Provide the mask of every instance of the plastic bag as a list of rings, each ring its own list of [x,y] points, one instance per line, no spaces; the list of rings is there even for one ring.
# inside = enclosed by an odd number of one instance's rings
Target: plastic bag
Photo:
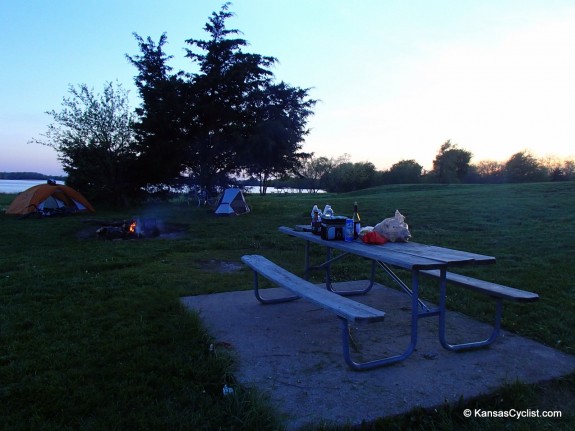
[[[359,236],[362,242],[369,244],[380,244],[378,245],[385,244],[389,240],[378,233],[375,232],[373,227],[368,226],[361,229],[359,233]]]
[[[411,237],[408,226],[405,222],[405,218],[397,209],[393,218],[387,218],[385,219],[374,227],[374,231],[386,238],[392,242],[407,242]]]

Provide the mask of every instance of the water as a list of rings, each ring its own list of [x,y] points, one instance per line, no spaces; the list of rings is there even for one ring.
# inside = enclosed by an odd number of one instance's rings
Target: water
[[[33,186],[40,184],[45,184],[46,180],[39,179],[37,180],[6,180],[0,179],[0,193],[5,193],[16,194],[28,189]],[[62,182],[57,181],[61,184]]]
[[[37,180],[6,180],[0,179],[0,193],[4,193],[17,194],[35,185],[41,184],[45,184],[46,180],[39,179]],[[273,187],[268,187],[267,192],[270,193],[309,193],[309,190],[305,189],[301,190],[297,189],[291,189],[285,188],[281,189],[277,189]],[[255,194],[259,194],[259,187],[255,186],[251,186],[246,188],[248,192]],[[325,193],[325,191],[321,190],[317,193]],[[60,185],[64,182],[57,181]]]
[[[310,193],[309,189],[282,188],[268,187],[266,191],[268,193]],[[259,186],[246,186],[245,189],[246,192],[254,194],[259,194]],[[318,190],[317,193],[325,193],[325,190]]]

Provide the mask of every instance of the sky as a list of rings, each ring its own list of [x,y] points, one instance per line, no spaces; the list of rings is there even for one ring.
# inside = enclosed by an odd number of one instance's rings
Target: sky
[[[488,160],[504,162],[517,152],[527,151],[539,158],[575,159],[575,2],[571,0],[360,0],[232,0],[230,10],[236,15],[227,22],[228,28],[238,29],[250,44],[245,51],[278,58],[273,70],[276,80],[309,90],[310,97],[318,100],[308,124],[310,131],[302,148],[317,155],[336,158],[348,153],[351,162],[371,162],[381,171],[402,160],[414,160],[429,170],[440,146],[448,140],[473,154],[472,163]],[[203,27],[212,13],[219,10],[224,1],[206,0],[0,0],[0,172],[27,171],[55,175],[64,174],[54,149],[28,141],[42,137],[53,118],[45,111],[59,111],[71,85],[85,84],[99,94],[107,81],[117,81],[130,91],[130,103],[135,107],[140,103],[133,81],[136,71],[125,56],[140,54],[133,33],[157,41],[163,32],[168,36],[166,52],[174,57],[169,63],[174,70],[195,71],[195,65],[185,58],[186,39],[208,39]]]

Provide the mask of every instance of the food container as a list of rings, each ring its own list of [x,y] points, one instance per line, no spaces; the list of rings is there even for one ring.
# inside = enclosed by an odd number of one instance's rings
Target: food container
[[[325,240],[344,240],[345,236],[345,229],[347,217],[343,216],[336,216],[328,218],[322,218],[321,223],[321,238]]]

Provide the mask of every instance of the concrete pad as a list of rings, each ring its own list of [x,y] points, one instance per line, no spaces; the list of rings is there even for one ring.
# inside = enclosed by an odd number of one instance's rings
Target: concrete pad
[[[393,365],[363,372],[351,371],[342,357],[340,321],[334,315],[304,300],[262,306],[256,299],[252,290],[181,298],[186,307],[199,313],[205,325],[220,345],[232,347],[238,358],[237,378],[244,386],[251,386],[268,395],[278,411],[284,415],[288,429],[297,429],[305,425],[318,423],[355,424],[405,412],[417,407],[428,408],[491,392],[505,384],[518,380],[525,383],[546,381],[575,371],[575,356],[568,355],[528,339],[503,331],[498,340],[489,348],[457,353],[444,350],[438,340],[438,318],[434,317],[420,319],[417,349],[408,359]],[[359,349],[354,354],[356,359],[369,360],[402,353],[410,342],[410,298],[402,292],[377,284],[368,295],[352,298],[386,312],[386,321],[352,328],[352,336]],[[447,321],[449,342],[475,341],[486,338],[491,332],[491,327],[456,312],[450,312]],[[288,293],[281,288],[264,289],[261,296],[274,297]],[[358,288],[363,282],[336,283],[338,289]]]

